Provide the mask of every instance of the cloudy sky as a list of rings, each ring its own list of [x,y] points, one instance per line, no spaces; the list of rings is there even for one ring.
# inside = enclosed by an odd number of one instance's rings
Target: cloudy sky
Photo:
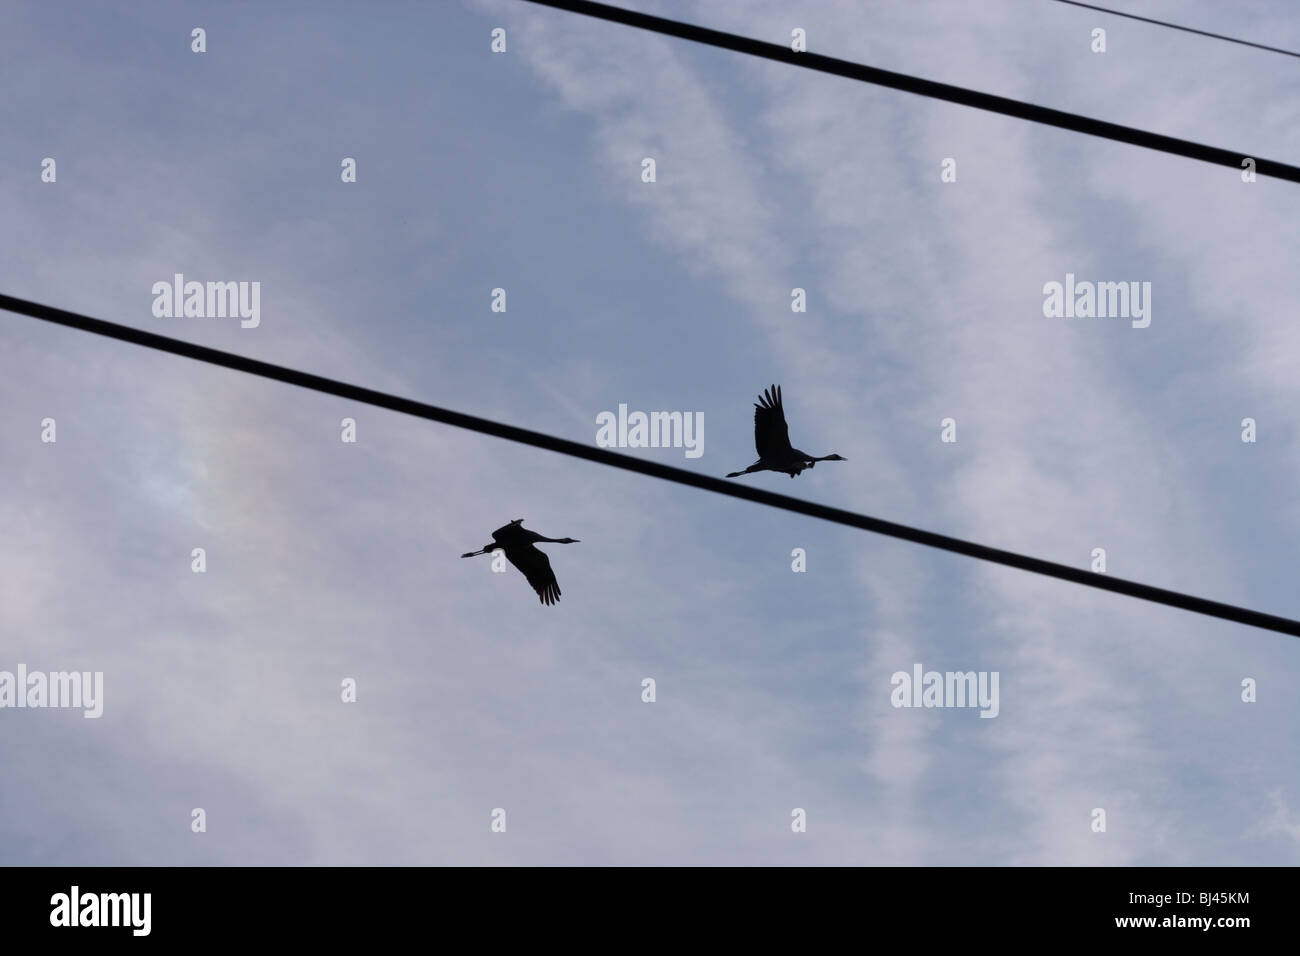
[[[752,484],[1085,568],[1104,547],[1109,574],[1299,617],[1300,329],[1296,322],[1300,187],[1216,167],[702,47],[509,0],[458,4],[135,4],[112,11],[10,2],[0,12],[0,288],[5,292],[589,443],[602,410],[702,412],[705,453],[633,448],[629,452],[717,476],[752,462],[752,400],[779,381],[796,445],[848,458],[799,476],[749,475]],[[1300,771],[1295,763],[1300,647],[1294,639],[1047,580],[3,314],[0,323],[0,669],[103,671],[103,717],[66,709],[0,709],[0,862],[14,864],[1294,864],[1300,861]],[[646,10],[781,43],[802,27],[811,50],[1292,163],[1300,161],[1297,60],[1045,1],[637,3]],[[1300,49],[1300,18],[1288,3],[1114,2],[1128,11]],[[549,548],[564,598],[543,608],[517,572],[458,558],[516,516],[545,535],[582,540]],[[924,669],[999,673],[1000,713],[891,707],[892,673]],[[1078,279],[1152,283],[1152,323],[1043,316],[1043,284]],[[152,315],[154,282],[186,279],[261,282],[261,321]],[[357,160],[357,182],[340,182],[343,157]],[[792,288],[807,290],[807,313],[791,312]],[[206,29],[207,53],[191,52],[192,28]]]

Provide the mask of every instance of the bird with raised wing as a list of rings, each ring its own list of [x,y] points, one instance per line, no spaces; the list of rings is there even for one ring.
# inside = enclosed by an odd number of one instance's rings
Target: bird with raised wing
[[[727,474],[731,478],[766,470],[787,473],[793,478],[807,468],[813,468],[818,461],[847,461],[838,454],[816,457],[791,446],[783,406],[780,386],[773,385],[759,397],[759,401],[755,403],[754,424],[756,450],[759,456],[757,461],[744,470]]]
[[[576,538],[549,538],[522,527],[523,519],[516,519],[492,533],[493,542],[486,545],[480,550],[461,554],[462,559],[501,550],[509,562],[522,572],[543,604],[554,605],[561,594],[556,577],[551,568],[548,556],[533,545],[537,543],[580,543]]]

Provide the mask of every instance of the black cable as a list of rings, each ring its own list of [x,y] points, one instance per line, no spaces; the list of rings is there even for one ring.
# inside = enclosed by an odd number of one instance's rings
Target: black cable
[[[1111,15],[1126,18],[1242,45],[1293,57],[1300,58],[1300,53],[1197,29],[1173,23],[1140,16],[1072,0],[1054,0],[1054,1]]]
[[[717,478],[446,409],[114,323],[0,294],[0,310],[6,311],[351,400],[689,486],[1031,572],[1238,623],[1300,637],[1300,621],[1230,605],[990,547]]]
[[[1244,158],[1254,157],[1256,174],[1300,183],[1300,167],[1211,146],[955,86],[809,52],[795,52],[787,45],[770,43],[587,0],[525,0],[533,3],[805,68],[1043,124],[1241,170]]]

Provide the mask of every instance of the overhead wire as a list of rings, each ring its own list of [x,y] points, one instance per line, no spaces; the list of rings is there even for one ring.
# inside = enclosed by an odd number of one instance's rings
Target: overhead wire
[[[1300,52],[1293,51],[1182,25],[1107,8],[1074,0],[1052,0],[1055,2],[1176,30],[1297,58],[1300,58]]]
[[[1249,626],[1300,637],[1300,621],[1116,577],[989,546],[687,470],[371,389],[3,294],[0,294],[0,310],[330,395],[636,473],[903,540],[976,559]]]
[[[523,0],[529,3],[558,9],[677,38],[952,103],[1231,168],[1241,171],[1252,159],[1256,175],[1300,183],[1300,167],[1256,156],[1252,152],[1226,149],[999,96],[811,52],[793,50],[790,45],[777,44],[589,0]]]

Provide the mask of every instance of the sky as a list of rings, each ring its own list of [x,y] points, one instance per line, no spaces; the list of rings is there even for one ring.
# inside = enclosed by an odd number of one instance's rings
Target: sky
[[[779,382],[795,446],[847,458],[801,474],[745,476],[756,486],[1087,569],[1103,547],[1108,574],[1297,618],[1300,327],[1296,324],[1297,185],[794,68],[510,0],[429,5],[142,3],[112,10],[10,2],[0,8],[0,288],[6,293],[594,445],[601,412],[671,410],[704,417],[703,450],[628,447],[625,452],[718,477],[753,462],[752,402]],[[4,314],[0,331],[0,670],[102,672],[102,716],[71,708],[0,708],[0,863],[11,865],[1290,865],[1300,863],[1300,770],[1294,761],[1300,648],[1292,638],[1040,577]],[[1294,164],[1300,161],[1295,59],[1046,1],[637,3],[635,8],[783,44],[803,28],[809,50]],[[1300,14],[1285,2],[1114,2],[1116,9],[1300,50]],[[517,571],[459,558],[516,517],[544,535],[581,541],[547,548],[564,596],[545,608]],[[1044,285],[1079,280],[1151,283],[1151,323],[1044,315]],[[895,707],[893,675],[916,667],[999,675],[996,718],[969,707]],[[260,319],[154,315],[154,283],[186,280],[259,282]]]

